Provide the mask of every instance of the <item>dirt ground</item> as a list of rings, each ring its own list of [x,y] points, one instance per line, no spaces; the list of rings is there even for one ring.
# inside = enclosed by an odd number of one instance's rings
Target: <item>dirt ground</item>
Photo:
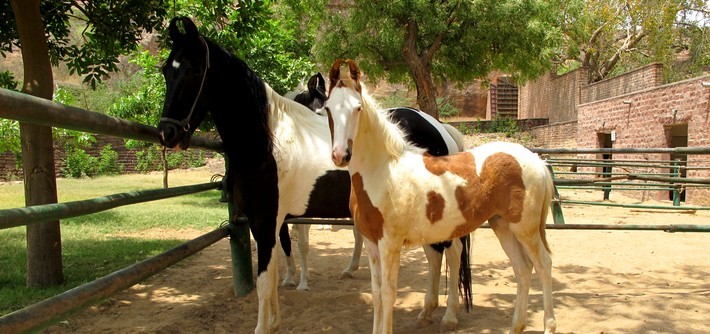
[[[554,303],[559,333],[710,333],[710,264],[707,253],[710,240],[709,233],[668,233],[657,231],[604,231],[548,230],[548,239],[553,252]],[[44,331],[52,333],[252,333],[255,326],[257,314],[257,297],[255,291],[242,298],[234,297],[228,240],[223,240],[187,260],[143,282]],[[339,279],[340,272],[349,262],[353,241],[350,228],[318,229],[315,225],[311,230],[310,270],[309,293],[279,286],[282,321],[281,333],[366,333],[371,331],[372,311],[368,265],[365,255],[361,260],[361,268],[352,279]],[[492,230],[482,229],[476,232],[473,250],[474,307],[468,314],[463,307],[458,311],[459,327],[453,333],[505,333],[510,325],[516,286],[512,270]],[[423,304],[427,273],[426,260],[421,247],[403,251],[397,303],[395,309],[395,333],[437,333],[445,302],[445,278],[441,284],[440,305],[435,314],[435,323],[425,328],[416,328],[416,317]],[[624,208],[566,205],[563,210],[567,224],[710,224],[710,212],[678,213],[640,211]],[[533,275],[526,333],[542,333],[542,302],[538,279]],[[202,232],[152,230],[141,235],[145,237],[192,238]],[[601,192],[562,191],[563,199],[600,200]],[[612,202],[632,203],[637,201],[612,194]],[[284,273],[283,260],[280,274]]]

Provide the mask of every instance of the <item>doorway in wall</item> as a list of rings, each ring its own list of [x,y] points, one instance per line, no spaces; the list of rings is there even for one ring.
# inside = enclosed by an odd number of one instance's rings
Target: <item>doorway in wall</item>
[[[667,142],[669,148],[683,147],[687,147],[688,143],[688,124],[672,124],[665,127]],[[669,173],[677,173],[677,176],[685,178],[687,175],[686,167],[687,167],[687,154],[682,154],[670,153],[669,159],[677,162],[678,169],[674,170],[674,169],[669,170]],[[680,194],[680,201],[685,201],[685,193],[683,190]],[[673,191],[669,191],[668,199],[673,200],[674,193]]]
[[[597,132],[598,142],[598,148],[613,148],[613,136],[612,132]],[[612,166],[603,166],[601,167],[597,167],[597,173],[601,173],[601,177],[612,177]],[[603,199],[608,201],[611,189],[608,185],[607,186],[602,187],[603,191]],[[610,161],[612,160],[612,153],[603,153],[598,155],[598,159],[602,159]]]

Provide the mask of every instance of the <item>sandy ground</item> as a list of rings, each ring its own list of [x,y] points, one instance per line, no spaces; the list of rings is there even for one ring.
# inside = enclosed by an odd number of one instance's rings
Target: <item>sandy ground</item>
[[[710,333],[710,263],[707,252],[710,245],[710,233],[668,233],[657,231],[595,231],[547,230],[553,255],[554,301],[559,333]],[[222,240],[193,257],[48,329],[44,333],[252,333],[255,326],[257,313],[257,297],[255,291],[242,298],[234,297],[228,240]],[[354,279],[338,279],[341,271],[349,262],[353,241],[351,230],[345,227],[324,230],[313,227],[311,233],[309,293],[279,286],[282,321],[281,333],[366,333],[371,331],[372,311],[368,264],[364,255]],[[473,251],[474,307],[468,314],[463,308],[458,312],[459,326],[453,333],[505,333],[510,325],[516,285],[509,263],[491,229],[482,229],[476,232]],[[421,247],[403,251],[398,296],[395,311],[395,333],[437,333],[445,302],[445,278],[442,283],[440,305],[436,312],[434,324],[424,328],[416,328],[416,317],[422,306],[427,272],[426,261]],[[563,207],[567,224],[710,224],[710,212],[678,213],[639,211],[624,208],[571,206]],[[534,274],[526,333],[542,333],[542,304],[539,283]],[[141,234],[146,237],[191,238],[202,234],[197,231],[171,231],[155,230]],[[563,191],[563,198],[600,200],[602,193]],[[612,194],[613,202],[636,202],[630,199]]]

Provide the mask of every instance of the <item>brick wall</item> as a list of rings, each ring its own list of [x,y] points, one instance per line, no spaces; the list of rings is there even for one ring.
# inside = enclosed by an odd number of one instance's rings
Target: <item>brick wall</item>
[[[582,88],[586,83],[587,73],[587,69],[579,69],[560,76],[550,73],[544,75],[538,79],[526,84],[519,89],[519,118],[549,118],[549,124],[563,123],[577,120],[577,115],[576,107],[580,102],[580,92]]]
[[[618,96],[578,106],[577,143],[578,147],[600,147],[599,134],[614,132],[616,139],[613,143],[613,147],[628,148],[656,148],[669,147],[669,125],[688,124],[688,147],[710,146],[710,87],[703,87],[702,82],[710,82],[710,76],[704,76]],[[710,204],[710,189],[687,189],[686,202],[700,204]],[[653,154],[635,155],[615,155],[613,159],[636,158],[652,160],[668,160],[670,155]],[[708,155],[691,155],[688,159],[688,166],[708,166]],[[689,170],[687,174],[688,178],[710,178],[710,170]],[[667,199],[667,191],[656,191],[651,197],[657,199]],[[630,100],[630,104],[623,103]]]
[[[13,154],[9,152],[0,153],[0,180],[17,180],[22,178],[22,170],[15,168],[16,164]]]
[[[446,122],[458,129],[464,127],[471,131],[486,132],[490,132],[488,129],[497,121],[489,120],[479,120],[475,121],[458,121]],[[516,123],[519,130],[524,132],[534,128],[543,126],[549,123],[546,118],[537,118],[535,119],[518,119],[512,120]]]
[[[578,147],[577,142],[577,121],[571,121],[567,122],[562,122],[554,124],[539,126],[531,128],[529,131],[534,138],[539,142],[542,147],[551,148],[574,148]]]
[[[585,86],[581,91],[581,97],[580,104],[587,103],[646,89],[662,85],[663,65],[659,63],[654,63],[612,78],[599,81]]]
[[[118,153],[118,163],[123,165],[124,172],[131,173],[136,172],[137,159],[136,156],[136,150],[126,148],[124,139],[112,136],[94,135],[96,139],[96,143],[84,150],[92,156],[96,157],[100,156],[101,149],[110,144],[112,149]],[[13,155],[10,152],[0,153],[0,181],[22,179],[22,170],[17,168]],[[55,164],[55,171],[59,177],[60,172],[66,165],[64,162],[66,155],[61,145],[55,142],[54,156]],[[204,151],[205,157],[211,157],[214,153],[210,151]]]

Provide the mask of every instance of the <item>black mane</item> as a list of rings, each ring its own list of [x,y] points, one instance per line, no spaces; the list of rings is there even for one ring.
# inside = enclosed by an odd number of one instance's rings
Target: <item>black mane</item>
[[[261,160],[267,155],[271,155],[273,151],[273,134],[269,126],[269,103],[264,80],[260,77],[242,60],[205,37],[211,53],[211,69],[207,79],[208,107],[228,155],[243,155],[249,159]],[[246,161],[239,161],[240,166]]]

